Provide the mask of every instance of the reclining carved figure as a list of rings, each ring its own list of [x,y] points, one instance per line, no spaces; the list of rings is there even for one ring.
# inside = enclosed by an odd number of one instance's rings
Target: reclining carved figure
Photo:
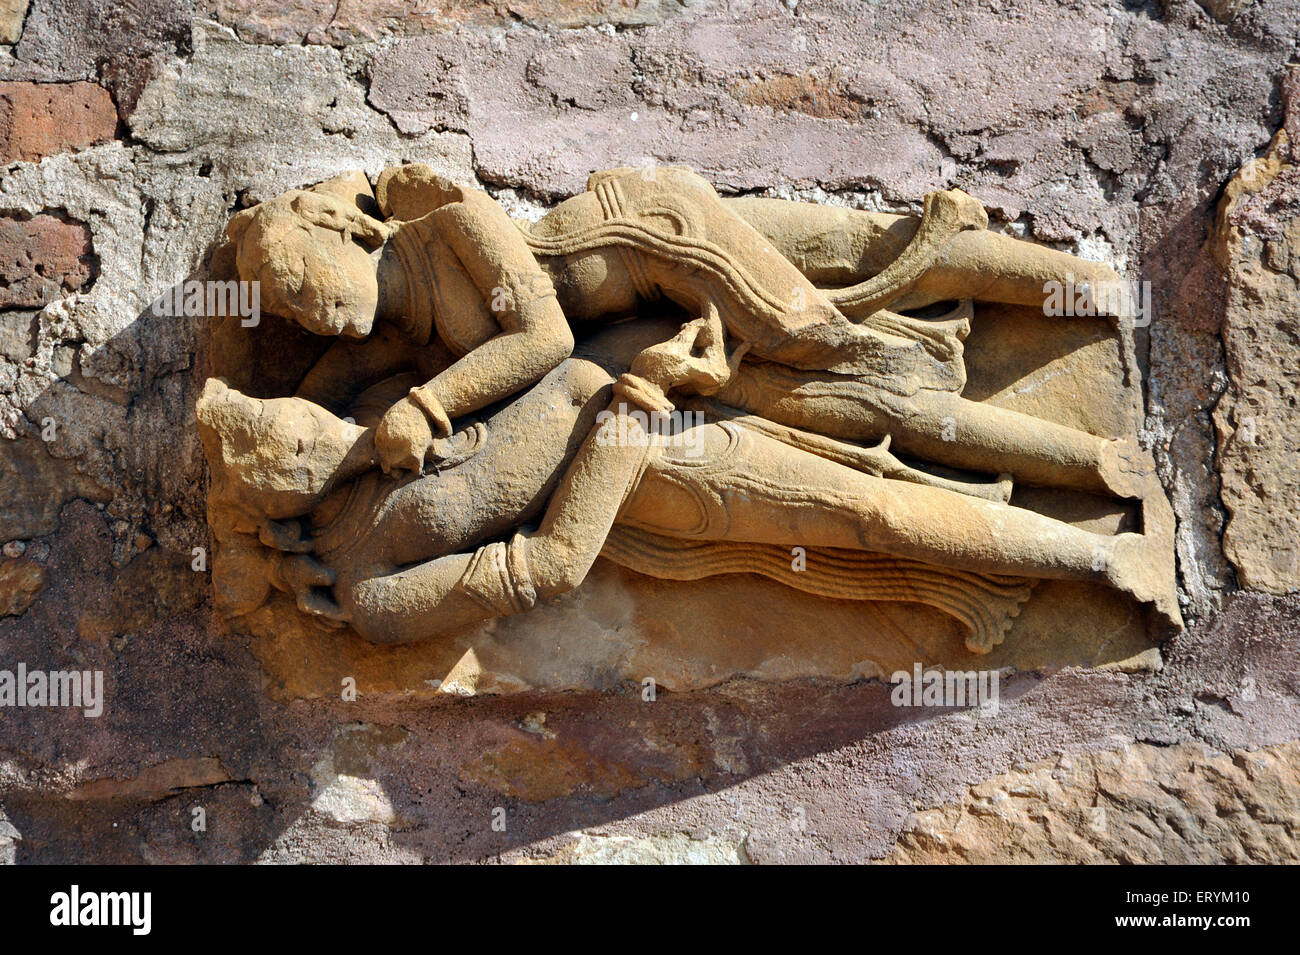
[[[698,425],[691,441],[643,434],[605,367],[572,357],[486,421],[454,435],[439,451],[448,467],[393,479],[378,471],[374,428],[349,423],[300,398],[252,399],[210,379],[197,411],[214,476],[213,497],[224,502],[227,546],[243,538],[246,557],[237,576],[217,581],[227,608],[254,609],[273,585],[293,594],[304,612],[345,623],[373,643],[418,641],[505,614],[521,612],[578,586],[601,553],[636,569],[678,579],[746,569],[831,597],[920,601],[943,609],[969,626],[968,647],[983,653],[999,642],[1029,590],[1027,577],[1090,580],[1113,585],[1176,622],[1170,541],[1139,534],[1099,535],[1009,504],[943,488],[880,477],[775,437],[741,419]],[[799,574],[784,574],[792,545],[827,552],[830,562]],[[597,427],[597,413],[606,406],[614,414]]]
[[[593,176],[588,189],[525,229],[485,194],[456,186],[417,165],[383,173],[374,192],[358,173],[239,212],[229,227],[241,279],[261,281],[263,306],[313,332],[357,341],[328,350],[291,397],[256,400],[211,380],[198,409],[213,476],[209,515],[222,549],[216,583],[222,606],[234,616],[260,605],[272,585],[293,594],[304,613],[345,623],[374,643],[410,642],[529,606],[577,586],[599,554],[659,576],[681,578],[748,569],[827,596],[914,600],[941,607],[968,624],[970,649],[985,652],[998,642],[1035,578],[1101,581],[1151,605],[1166,624],[1180,626],[1174,587],[1172,518],[1150,461],[1130,438],[1111,439],[961,397],[965,379],[962,348],[972,300],[1042,306],[1046,281],[1116,282],[1108,268],[987,231],[979,204],[956,190],[930,195],[920,220],[773,200],[723,199],[688,169],[618,170]],[[1141,499],[1143,534],[1098,535],[1007,503],[1012,481]],[[662,410],[703,408],[710,419],[690,436],[707,454],[697,462],[670,440],[626,441],[640,426],[630,409]],[[655,337],[625,321],[661,297],[686,313]],[[891,446],[918,459],[998,476],[992,484],[969,483],[904,465],[889,452]],[[608,361],[572,357],[575,335],[610,322]],[[785,574],[791,546],[825,549],[824,573]],[[958,308],[937,320],[904,313],[956,299]]]
[[[592,175],[588,191],[567,200],[528,229],[517,226],[491,196],[450,183],[419,164],[388,169],[379,179],[376,200],[387,221],[364,214],[353,198],[370,193],[364,177],[342,178],[312,191],[297,191],[237,214],[230,226],[241,279],[262,281],[262,305],[316,333],[361,338],[378,333],[372,374],[410,361],[392,342],[447,348],[457,359],[392,406],[377,435],[383,469],[419,471],[432,438],[449,436],[453,421],[532,385],[573,351],[572,325],[625,319],[646,302],[665,297],[696,318],[712,310],[724,328],[728,367],[694,387],[765,418],[851,440],[891,438],[894,448],[938,464],[1016,477],[1017,481],[1129,497],[1144,495],[1133,475],[1150,471],[1150,463],[1128,439],[1113,440],[960,397],[965,380],[961,341],[967,332],[970,300],[1042,306],[1045,282],[1118,283],[1110,268],[985,230],[987,219],[977,202],[957,190],[929,195],[920,220],[776,200],[720,198],[708,183],[687,169],[619,170]],[[355,372],[356,354],[343,350],[325,357],[298,393],[335,409],[340,366]],[[918,319],[896,312],[950,300],[965,300],[947,319]],[[821,401],[810,402],[800,385],[817,382]],[[641,395],[642,400],[671,408],[665,396]]]

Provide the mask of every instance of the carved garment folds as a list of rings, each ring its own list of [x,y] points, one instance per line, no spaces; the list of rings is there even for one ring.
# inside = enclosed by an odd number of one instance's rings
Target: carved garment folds
[[[601,558],[699,596],[734,574],[755,575],[755,594],[837,614],[844,603],[925,606],[953,621],[967,651],[984,654],[1001,645],[1042,581],[1145,608],[1153,634],[1181,626],[1173,572],[1173,517],[1148,454],[1136,443],[1140,401],[1128,309],[1100,319],[1046,317],[1043,303],[1050,283],[1119,287],[1111,268],[990,231],[983,207],[959,190],[930,193],[918,218],[771,199],[725,198],[685,167],[608,170],[534,224],[514,222],[488,194],[451,183],[421,164],[386,169],[374,187],[358,172],[238,212],[212,262],[213,276],[260,282],[264,328],[218,317],[209,347],[212,374],[196,410],[212,473],[209,506],[218,607],[231,624],[274,640],[275,619],[317,639],[390,646],[450,641],[461,659],[486,645],[484,621],[535,613],[585,581]],[[625,679],[632,670],[627,656],[601,664]],[[968,339],[1009,346],[967,351]]]

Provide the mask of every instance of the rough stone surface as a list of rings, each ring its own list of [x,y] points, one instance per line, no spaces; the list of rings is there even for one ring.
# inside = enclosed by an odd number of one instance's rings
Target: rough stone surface
[[[1300,72],[1296,72],[1286,90],[1294,105],[1285,130],[1278,133],[1268,153],[1243,167],[1228,186],[1218,214],[1214,238],[1216,257],[1227,275],[1227,299],[1223,333],[1229,385],[1214,414],[1219,431],[1218,465],[1223,485],[1222,497],[1231,517],[1225,528],[1223,547],[1245,587],[1281,594],[1300,589],[1300,550],[1296,542],[1300,529],[1300,482],[1294,466],[1295,449],[1300,442],[1300,424],[1295,413],[1300,377],[1294,355],[1300,326],[1300,170],[1293,143],[1300,141]]]
[[[45,572],[41,564],[34,560],[17,558],[0,560],[0,616],[19,616],[27,610],[39,594],[45,583]]]
[[[1224,24],[1196,4],[837,2],[639,5],[441,5],[442,19],[417,23],[382,5],[341,5],[347,19],[292,5],[227,4],[191,29],[197,3],[31,0],[20,41],[0,61],[0,82],[101,82],[117,96],[129,136],[0,170],[0,211],[19,220],[47,214],[87,224],[99,266],[94,284],[45,304],[0,312],[0,541],[22,540],[47,582],[25,613],[0,619],[0,666],[103,668],[108,702],[98,720],[63,710],[0,710],[0,861],[580,861],[584,858],[867,861],[918,849],[908,818],[977,820],[971,788],[1009,773],[1023,781],[1067,758],[1079,772],[1051,782],[1059,842],[1026,814],[1023,847],[1035,859],[1159,851],[1162,858],[1217,858],[1203,835],[1252,860],[1286,848],[1269,834],[1294,816],[1295,739],[1300,738],[1300,602],[1261,542],[1285,547],[1292,498],[1282,449],[1296,426],[1284,318],[1296,312],[1293,270],[1269,224],[1295,223],[1288,206],[1239,205],[1241,234],[1270,237],[1223,266],[1211,234],[1227,182],[1288,122],[1284,82],[1300,19],[1295,0],[1245,4]],[[1139,671],[1066,665],[1050,652],[1004,682],[1000,715],[895,709],[882,683],[761,685],[744,681],[643,701],[638,688],[500,698],[405,698],[382,687],[349,703],[333,695],[287,703],[246,642],[222,630],[192,549],[205,546],[205,472],[192,412],[208,362],[195,321],[154,316],[148,305],[178,281],[205,275],[208,253],[233,210],[348,169],[378,170],[408,159],[494,191],[515,213],[533,217],[592,170],[624,160],[692,163],[722,188],[904,211],[927,189],[958,185],[993,207],[997,227],[1097,259],[1150,282],[1155,318],[1140,343],[1146,375],[1146,431],[1179,517],[1179,573],[1190,629]],[[1109,842],[1067,807],[1091,807],[1086,767],[1106,767],[1117,797]],[[1184,787],[1190,801],[1223,799],[1225,818],[1171,806],[1153,780]],[[1234,440],[1254,404],[1266,410],[1258,444]],[[208,833],[190,830],[193,806],[207,808]]]
[[[973,786],[960,803],[915,813],[906,823],[896,849],[885,861],[892,863],[1109,863],[1132,864],[1294,863],[1300,860],[1296,831],[1300,824],[1300,743],[1230,754],[1211,754],[1193,743],[1168,748],[1136,743],[1115,751],[1051,760],[1016,769]]]
[[[102,87],[86,82],[62,83],[0,82],[0,162],[26,161],[33,162],[68,149],[81,148],[105,142],[115,137],[118,121],[117,111],[110,96]]]
[[[29,0],[0,0],[0,44],[12,44],[17,42],[22,32],[24,18],[26,14]]]
[[[1254,0],[1197,0],[1217,21],[1224,23],[1231,22],[1237,15]]]
[[[31,0],[22,36],[15,49],[16,59],[0,68],[14,79],[64,83],[81,80],[98,82],[112,93],[122,117],[130,115],[140,91],[170,57],[188,52],[192,19],[197,9],[194,0],[134,0],[106,3],[99,0]]]
[[[535,27],[568,28],[591,26],[631,27],[653,24],[682,13],[688,5],[674,0],[524,0],[517,2],[458,0],[343,0],[332,7],[293,0],[217,0],[200,5],[213,19],[235,29],[240,38],[250,42],[342,45],[389,36],[402,36],[445,31],[459,25],[500,28],[521,22]]]
[[[27,219],[0,216],[0,308],[33,308],[80,290],[92,282],[95,264],[90,231],[84,223],[66,222],[46,213]]]

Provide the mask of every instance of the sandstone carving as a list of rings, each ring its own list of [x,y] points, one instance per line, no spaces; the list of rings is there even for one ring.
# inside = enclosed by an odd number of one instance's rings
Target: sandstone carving
[[[663,581],[690,581],[737,573],[769,577],[773,602],[789,587],[824,599],[925,604],[961,622],[968,650],[985,654],[1001,643],[1040,580],[1098,583],[1148,609],[1156,633],[1181,626],[1174,581],[1172,513],[1136,436],[1138,404],[1129,307],[1119,299],[1099,338],[1113,357],[1114,395],[1074,394],[1077,404],[1112,407],[1107,433],[969,397],[964,342],[975,324],[998,321],[997,303],[1042,311],[1051,288],[1120,288],[1111,268],[990,231],[980,203],[958,190],[930,193],[918,218],[770,199],[722,199],[703,178],[682,167],[608,170],[535,224],[517,223],[487,194],[449,182],[421,164],[387,169],[373,186],[358,172],[238,212],[212,271],[259,284],[262,310],[286,322],[257,333],[226,317],[213,335],[210,378],[196,410],[212,474],[209,504],[217,604],[236,627],[276,601],[315,626],[381,645],[445,639],[494,618],[526,613],[580,586],[599,557]],[[1054,494],[1130,508],[1132,519],[1103,529],[1039,504]]]

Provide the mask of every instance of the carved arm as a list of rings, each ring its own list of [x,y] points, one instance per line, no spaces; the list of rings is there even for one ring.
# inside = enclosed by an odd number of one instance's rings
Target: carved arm
[[[636,485],[649,450],[649,440],[634,418],[607,421],[588,436],[551,499],[541,526],[531,534],[517,533],[508,543],[492,542],[472,552],[445,555],[389,575],[364,580],[345,588],[339,595],[343,615],[360,635],[373,643],[410,643],[497,617],[530,610],[539,599],[548,599],[574,589],[582,582],[600,552],[626,497]],[[621,398],[610,408],[618,417],[626,407]],[[319,614],[321,609],[308,605],[305,609]]]
[[[550,278],[542,271],[524,238],[499,205],[487,195],[466,190],[462,201],[444,206],[430,215],[440,237],[451,248],[472,284],[472,289],[457,286],[453,291],[478,295],[477,301],[455,302],[456,296],[443,294],[444,306],[478,308],[485,302],[501,331],[475,347],[391,409],[380,426],[376,441],[385,470],[420,468],[432,437],[447,437],[451,432],[453,419],[478,410],[532,385],[572,353],[574,340]]]

